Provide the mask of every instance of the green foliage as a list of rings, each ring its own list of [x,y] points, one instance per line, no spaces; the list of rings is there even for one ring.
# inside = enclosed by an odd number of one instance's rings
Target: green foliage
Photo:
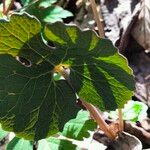
[[[51,137],[50,138],[41,140],[37,143],[39,144],[38,146],[38,150],[80,150],[75,146],[77,145],[75,145],[70,141],[62,139],[59,139]]]
[[[3,16],[2,12],[0,12],[0,18],[4,17]]]
[[[3,13],[1,11],[0,14],[0,20],[3,16]]]
[[[37,62],[35,63],[40,63],[40,62],[51,54],[50,48],[44,43],[41,34],[41,25],[39,21],[34,17],[26,14],[20,15],[22,14],[14,14],[13,16],[12,14],[10,21],[6,20],[0,20],[0,32],[1,30],[0,39],[0,54],[10,54],[13,56],[22,56],[25,58],[29,59],[32,63]]]
[[[86,111],[80,110],[78,113],[76,118],[71,120],[66,123],[62,132],[57,134],[61,136],[63,135],[63,139],[60,138],[58,139],[54,137],[50,137],[46,139],[41,139],[43,140],[38,141],[38,150],[65,150],[63,149],[77,150],[78,148],[71,142],[67,139],[68,137],[72,139],[81,140],[85,137],[88,138],[90,134],[87,132],[92,131],[97,127],[97,126],[95,122],[94,121],[90,119],[89,113]],[[22,139],[22,138],[15,137],[8,143],[7,150],[29,150],[31,149],[32,150],[33,144],[33,142]],[[0,138],[4,138],[8,133],[9,132],[5,132],[2,128],[0,131]]]
[[[29,5],[33,3],[39,2],[37,3],[42,7],[43,6],[44,7],[48,7],[52,5],[54,3],[58,1],[56,0],[21,0],[21,1],[24,6]]]
[[[39,142],[38,140],[38,149],[36,150],[68,150],[66,149],[73,150],[79,150],[76,147],[76,145],[72,144],[73,143],[67,140],[54,138],[55,137],[48,137],[50,138],[40,140]],[[6,150],[33,150],[33,143],[31,141],[22,139],[20,138],[14,137],[8,144]]]
[[[63,130],[62,135],[67,137],[70,138],[79,140],[83,140],[83,138],[86,138],[84,137],[88,138],[90,136],[89,131],[95,131],[93,130],[97,128],[97,126],[96,122],[95,122],[91,119],[90,118],[89,113],[86,111],[80,110],[82,111],[79,111],[76,118],[71,120],[66,123]]]
[[[58,1],[59,0],[40,0],[39,7],[44,7],[45,8],[50,6]]]
[[[51,72],[52,66],[48,63],[44,62],[40,64],[33,66],[29,68],[24,66],[20,63],[15,60],[12,56],[6,55],[1,55],[0,58],[0,90],[1,88],[0,95],[1,102],[0,107],[0,120],[2,124],[6,130],[12,130],[19,136],[23,136],[28,139],[34,138],[35,141],[40,139],[56,133],[63,128],[63,126],[67,121],[75,116],[78,110],[76,107],[76,99],[75,95],[71,89],[66,82],[62,80],[58,82],[54,82]]]
[[[31,0],[21,0],[22,5],[26,6],[27,5],[29,4]]]
[[[33,150],[33,145],[31,141],[26,140],[15,137],[8,143],[6,150]]]
[[[142,121],[143,119],[147,117],[147,111],[148,109],[147,105],[141,102],[135,101],[129,101],[125,106],[125,108],[123,110],[123,119],[125,120],[129,120],[134,122],[138,121]],[[117,119],[118,118],[117,113],[117,111],[111,111],[109,114],[110,117],[114,119]]]
[[[1,127],[1,124],[0,127],[0,140],[7,136],[8,132],[4,131]]]
[[[63,25],[65,24],[59,22],[49,25],[47,25],[43,33],[50,41],[54,43],[55,48],[49,47],[43,39],[41,35],[41,24],[37,19],[26,14],[15,14],[10,17],[10,21],[0,21],[0,55],[0,102],[0,120],[4,129],[15,132],[18,136],[30,139],[38,140],[54,134],[61,130],[66,122],[74,117],[79,109],[76,106],[76,92],[78,93],[79,97],[103,110],[113,110],[117,108],[122,108],[127,101],[132,96],[132,92],[134,89],[134,83],[131,69],[128,67],[127,62],[122,56],[118,54],[117,50],[109,40],[99,38],[93,31],[81,31],[75,26]],[[53,69],[60,64],[65,64],[70,68],[69,83],[64,80],[60,80],[56,81],[53,76],[56,69]],[[32,66],[28,67],[17,61],[14,57],[18,55],[26,58],[32,62]],[[77,134],[77,138],[81,138],[80,134]]]
[[[56,49],[49,58],[53,64],[61,64],[59,63],[68,64],[71,66],[70,79],[71,83],[78,95],[86,101],[96,106],[102,110],[114,110],[117,108],[122,108],[127,101],[132,96],[134,87],[134,82],[131,69],[127,65],[127,61],[120,55],[119,55],[117,50],[112,44],[109,40],[104,39],[100,39],[94,32],[89,30],[87,31],[81,31],[75,26],[66,26],[61,23],[56,23],[51,25],[47,25],[45,29],[45,33],[47,37],[56,47]]]
[[[39,0],[37,1],[30,1],[29,3],[26,1],[25,5],[26,4],[28,3],[28,6],[23,8],[22,11],[25,11],[32,15],[36,16],[42,23],[53,23],[57,21],[62,21],[63,18],[66,18],[74,15],[72,13],[68,11],[63,9],[62,7],[53,5],[51,5],[57,1],[58,0]]]

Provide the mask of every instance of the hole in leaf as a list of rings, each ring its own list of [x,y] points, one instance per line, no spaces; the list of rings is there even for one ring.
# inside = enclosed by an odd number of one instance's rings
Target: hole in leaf
[[[17,60],[23,65],[27,67],[31,67],[32,64],[31,61],[30,61],[25,58],[17,56],[16,59]]]
[[[48,42],[48,46],[53,47],[51,48],[55,48],[55,46],[53,42],[49,41]]]

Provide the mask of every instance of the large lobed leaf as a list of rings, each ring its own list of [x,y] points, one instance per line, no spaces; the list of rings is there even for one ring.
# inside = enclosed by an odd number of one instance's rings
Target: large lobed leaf
[[[47,25],[44,31],[45,36],[55,45],[55,49],[46,45],[41,36],[41,25],[37,19],[26,14],[15,14],[10,17],[10,21],[0,21],[0,83],[0,120],[3,126],[6,130],[13,131],[20,136],[29,139],[37,140],[56,133],[63,128],[63,126],[67,121],[75,116],[77,112],[75,91],[78,93],[79,97],[103,110],[113,110],[117,108],[122,108],[127,101],[132,96],[132,92],[134,88],[133,83],[133,78],[131,69],[128,67],[127,62],[122,56],[118,54],[117,50],[109,40],[101,39],[92,31],[81,31],[75,26],[67,26],[60,22],[53,24]],[[65,82],[65,80],[55,81],[53,77],[54,68],[61,63],[70,66],[70,83]],[[33,63],[31,67],[24,66],[12,56],[22,56],[30,60]],[[71,83],[74,90],[70,87]]]
[[[57,49],[56,51],[51,54],[50,60],[55,64],[63,63],[68,64],[71,66],[70,80],[75,90],[79,95],[79,97],[90,103],[97,106],[102,110],[114,110],[117,108],[122,108],[126,102],[130,99],[133,93],[134,87],[134,81],[132,71],[127,65],[127,61],[124,57],[119,54],[117,50],[112,44],[109,40],[99,38],[94,32],[89,30],[85,31],[81,31],[75,26],[66,26],[61,23],[57,22],[58,23],[47,25],[45,29],[45,33],[48,39],[53,42]]]
[[[54,82],[51,72],[52,66],[45,62],[28,68],[24,66],[15,60],[12,56],[6,55],[1,55],[0,58],[0,101],[1,99],[0,107],[0,120],[5,130],[13,130],[15,133],[28,139],[34,138],[36,140],[43,138],[49,135],[57,133],[61,129],[62,129],[64,124],[70,119],[76,115],[78,109],[76,107],[76,98],[73,92],[64,80],[58,82]]]

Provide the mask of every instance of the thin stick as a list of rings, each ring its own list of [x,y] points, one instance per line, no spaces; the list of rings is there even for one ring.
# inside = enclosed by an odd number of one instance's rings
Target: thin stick
[[[11,0],[11,2],[8,7],[5,11],[4,14],[7,15],[9,11],[12,7],[14,3],[15,0]]]
[[[109,138],[114,139],[116,138],[116,136],[114,132],[110,129],[108,124],[104,121],[97,109],[96,107],[90,104],[85,102],[85,101],[82,100],[82,103],[87,109],[91,114],[92,116],[100,127]]]
[[[122,109],[118,109],[118,113],[119,123],[119,130],[122,132],[124,129],[124,125],[123,120],[122,116],[123,118]]]
[[[3,14],[5,14],[6,9],[6,5],[5,0],[3,0]]]
[[[101,11],[98,13],[96,5],[95,0],[90,0],[92,9],[93,10],[94,18],[96,22],[98,29],[99,35],[102,39],[105,35],[104,32],[104,28],[102,22],[100,21],[101,17],[100,19],[101,15]]]

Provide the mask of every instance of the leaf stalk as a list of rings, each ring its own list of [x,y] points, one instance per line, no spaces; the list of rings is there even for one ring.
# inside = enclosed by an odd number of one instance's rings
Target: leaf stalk
[[[122,108],[118,109],[118,113],[119,125],[119,131],[121,131],[121,133],[124,129],[124,125],[123,118],[122,109],[120,109]]]
[[[3,14],[5,14],[6,8],[6,4],[5,0],[3,0]]]
[[[3,13],[4,15],[7,15],[10,10],[12,8],[13,5],[15,0],[11,0],[10,4],[9,4],[9,6],[6,8],[6,3],[5,4],[3,3],[3,7],[5,7],[5,8],[3,8]],[[5,0],[2,1],[4,2]],[[5,5],[5,6],[4,6]]]
[[[102,130],[109,138],[114,139],[115,139],[117,135],[115,134],[117,133],[113,132],[114,131],[110,129],[108,124],[104,121],[99,112],[97,108],[91,104],[87,103],[86,102],[82,100],[82,104],[85,106],[92,116],[93,118],[97,123]]]

